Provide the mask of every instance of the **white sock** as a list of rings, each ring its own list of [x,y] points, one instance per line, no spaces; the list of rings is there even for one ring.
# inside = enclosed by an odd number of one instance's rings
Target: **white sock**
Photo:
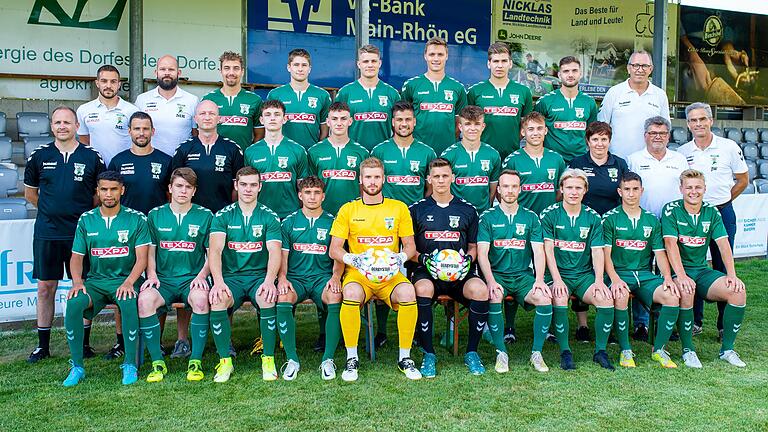
[[[358,356],[357,347],[351,347],[353,348],[348,347],[346,348],[347,352],[347,359],[353,358],[357,358]]]
[[[410,348],[399,348],[399,361],[401,361],[405,358],[410,357]]]

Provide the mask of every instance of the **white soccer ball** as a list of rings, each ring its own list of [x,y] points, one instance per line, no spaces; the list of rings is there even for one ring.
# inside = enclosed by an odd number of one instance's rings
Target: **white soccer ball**
[[[400,270],[395,254],[388,250],[371,248],[366,251],[363,257],[364,261],[359,271],[370,281],[377,284],[386,282],[392,279]]]
[[[436,253],[432,258],[433,263],[429,269],[432,277],[439,280],[451,282],[464,279],[468,273],[467,258],[461,253],[452,249],[443,249]]]

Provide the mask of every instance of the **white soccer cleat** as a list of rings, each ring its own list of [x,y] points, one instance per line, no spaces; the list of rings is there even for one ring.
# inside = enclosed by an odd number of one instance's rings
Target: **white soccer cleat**
[[[549,368],[544,361],[541,352],[535,351],[531,353],[530,362],[531,364],[537,372],[548,372]]]
[[[734,366],[744,368],[742,367],[746,367],[746,363],[741,360],[738,354],[733,350],[726,350],[723,354],[719,356],[720,359],[725,361]]]
[[[295,380],[297,376],[300,369],[300,365],[298,362],[289,359],[283,366],[282,378],[287,381]]]
[[[418,368],[417,369],[415,363],[411,358],[406,357],[399,361],[397,365],[399,370],[404,373],[407,378],[411,380],[420,380],[422,377],[422,375]]]
[[[703,367],[697,355],[694,351],[690,351],[683,354],[682,357],[685,365],[690,368],[701,368]]]
[[[495,371],[498,373],[505,373],[509,372],[509,358],[507,352],[497,351],[497,354],[495,366]]]
[[[333,359],[327,359],[322,362],[320,366],[321,378],[327,381],[332,380],[336,378],[336,367]]]
[[[342,373],[342,380],[346,382],[352,382],[357,381],[358,377],[359,361],[357,357],[353,357],[348,359],[347,359],[344,371]]]

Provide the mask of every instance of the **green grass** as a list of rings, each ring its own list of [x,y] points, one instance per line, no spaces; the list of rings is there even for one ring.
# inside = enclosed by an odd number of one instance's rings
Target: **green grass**
[[[67,373],[66,348],[62,330],[54,331],[52,350],[56,357],[32,366],[23,362],[37,340],[31,328],[2,336],[0,347],[0,431],[90,430],[312,430],[648,430],[747,431],[768,430],[768,362],[764,357],[767,339],[763,324],[768,316],[767,260],[738,262],[739,271],[749,288],[746,322],[735,346],[749,366],[742,370],[715,360],[718,348],[714,326],[715,307],[708,304],[704,334],[694,338],[704,370],[662,370],[650,361],[650,345],[634,342],[638,365],[635,370],[604,371],[591,362],[591,345],[573,343],[578,370],[568,373],[559,370],[556,345],[547,343],[544,356],[552,370],[546,374],[535,373],[528,365],[532,314],[518,313],[518,334],[521,340],[510,348],[511,372],[502,376],[493,371],[494,352],[487,343],[481,343],[481,356],[490,372],[480,377],[469,376],[460,357],[453,358],[445,348],[438,348],[438,378],[409,383],[396,369],[396,333],[394,315],[390,317],[390,342],[373,363],[363,359],[358,383],[323,382],[317,370],[321,356],[310,351],[318,330],[313,307],[300,307],[298,336],[303,369],[296,381],[264,383],[260,375],[260,362],[245,352],[256,333],[256,321],[251,314],[237,314],[234,335],[240,354],[235,361],[236,371],[229,383],[217,386],[211,381],[216,360],[211,342],[204,359],[206,381],[198,383],[185,382],[185,361],[169,360],[170,375],[160,384],[141,382],[127,388],[120,385],[119,364],[98,359],[86,360],[87,380],[72,390],[60,386]],[[110,325],[96,326],[92,338],[99,353],[106,351],[114,339]],[[673,343],[668,347],[675,361],[680,357],[680,343]],[[170,324],[164,344],[171,346],[174,330]],[[335,363],[343,366],[343,349],[338,349]],[[437,312],[438,332],[443,328],[442,312]],[[618,347],[610,346],[609,353],[617,361]],[[146,376],[148,365],[141,369],[142,378]],[[276,362],[282,363],[285,357],[280,353]]]

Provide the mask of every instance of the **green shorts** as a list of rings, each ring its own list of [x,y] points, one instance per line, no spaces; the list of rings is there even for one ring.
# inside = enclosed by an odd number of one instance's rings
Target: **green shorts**
[[[575,275],[567,277],[561,275],[563,281],[569,290],[569,294],[575,294],[579,299],[583,301],[584,296],[591,285],[595,283],[595,274],[590,272],[579,275]]]
[[[523,306],[525,310],[531,310],[535,308],[535,306],[525,302],[525,298],[532,289],[535,279],[533,275],[526,272],[508,276],[498,275],[494,275],[495,280],[504,288],[504,297],[508,296],[512,296],[519,305]]]
[[[194,277],[190,278],[186,277],[184,278],[163,278],[159,279],[160,283],[158,290],[165,303],[164,305],[157,309],[157,313],[160,314],[166,313],[172,309],[172,303],[184,303],[186,309],[191,309],[188,300],[191,282],[194,280]]]
[[[706,300],[709,289],[719,278],[727,276],[724,273],[710,268],[685,268],[686,275],[695,281],[696,285],[696,295]]]
[[[330,276],[318,276],[298,278],[289,275],[288,279],[291,283],[297,295],[297,304],[309,299],[313,301],[318,308],[324,308],[322,296],[325,286],[330,278]]]
[[[255,308],[258,308],[256,297],[259,287],[263,282],[265,278],[264,275],[231,275],[223,277],[224,281],[231,291],[234,303],[230,311],[233,312],[240,308],[245,301],[250,301]]]
[[[647,308],[651,308],[653,304],[653,296],[656,289],[664,284],[664,280],[661,276],[654,274],[649,270],[631,271],[621,271],[617,270],[617,274],[629,287],[631,293],[644,304]],[[608,278],[606,284],[610,286],[610,281]]]
[[[116,292],[120,285],[125,280],[121,278],[118,280],[100,280],[86,279],[84,282],[86,292],[90,299],[93,306],[84,312],[84,318],[91,320],[108,304],[117,304]],[[137,296],[132,299],[133,304],[137,305],[138,294],[144,278],[139,278],[134,285]]]

